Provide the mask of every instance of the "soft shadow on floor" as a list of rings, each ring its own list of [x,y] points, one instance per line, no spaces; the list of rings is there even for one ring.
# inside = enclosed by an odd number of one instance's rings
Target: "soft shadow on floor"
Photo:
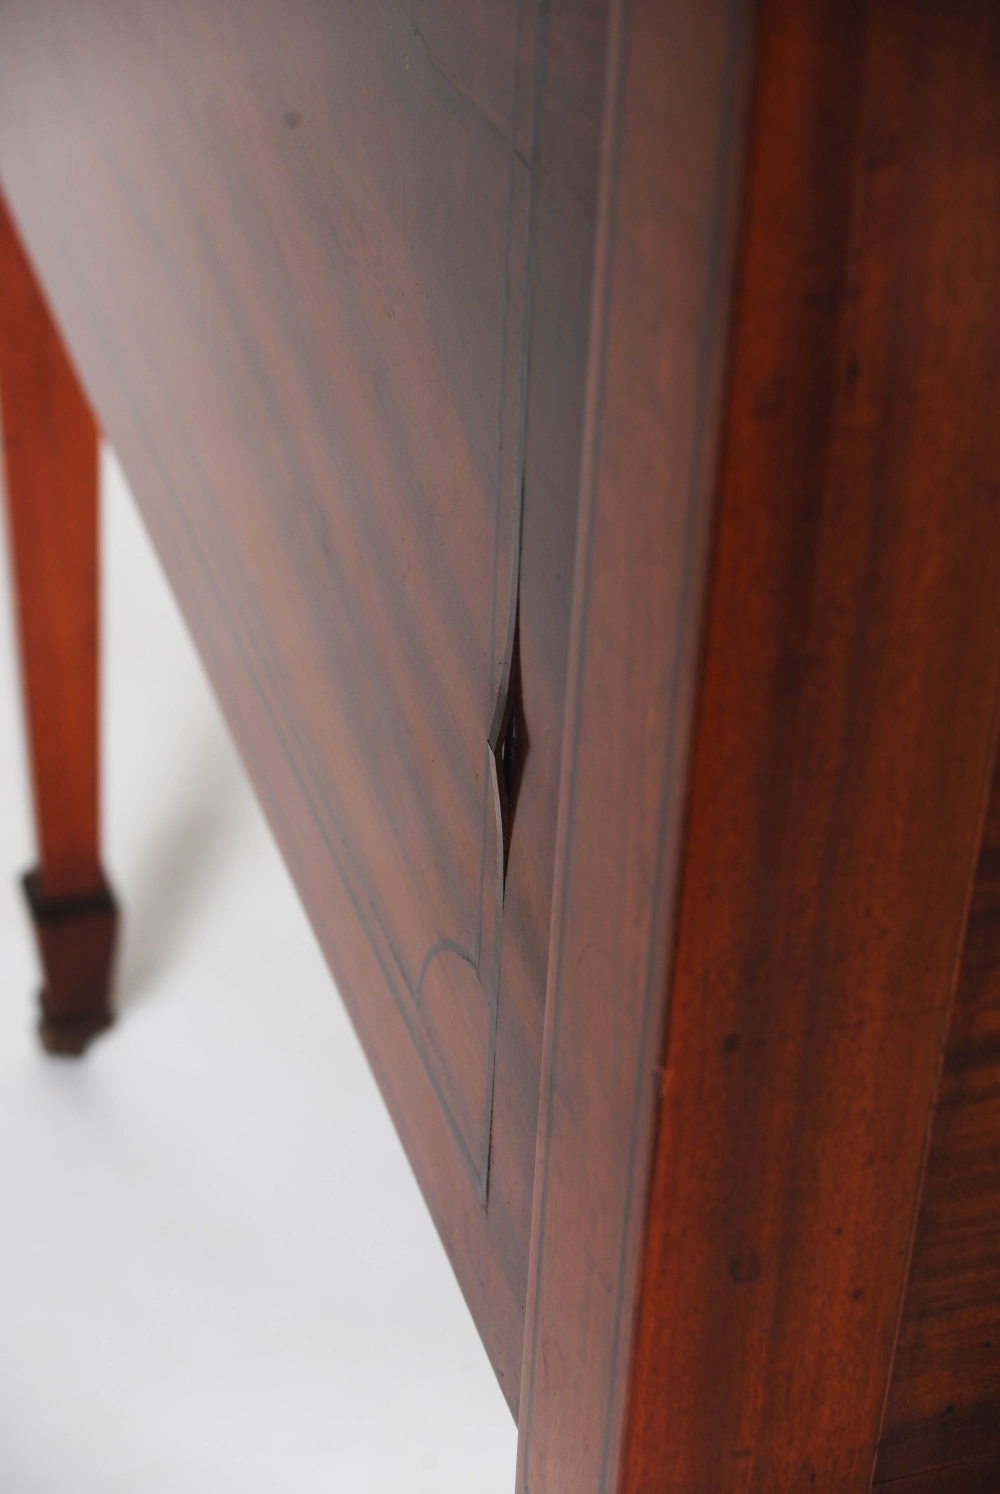
[[[148,837],[140,860],[132,865],[127,884],[115,888],[123,908],[122,941],[116,985],[119,1011],[125,1011],[144,998],[164,967],[175,957],[194,923],[199,903],[208,884],[236,865],[241,843],[250,828],[247,789],[233,769],[231,746],[218,732],[206,730],[194,747],[186,747],[186,761],[171,784],[169,817],[157,821],[156,833]]]

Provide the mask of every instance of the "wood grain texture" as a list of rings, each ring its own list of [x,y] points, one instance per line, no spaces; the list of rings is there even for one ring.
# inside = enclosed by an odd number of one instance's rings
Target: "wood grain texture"
[[[99,849],[99,712],[98,483],[97,428],[0,193],[0,418],[3,435],[3,471],[34,809],[40,885],[49,897],[83,894],[103,888]]]
[[[804,4],[773,0],[763,10],[732,382],[715,543],[658,1134],[641,1290],[623,1490],[630,1494],[868,1489],[899,1316],[943,1031],[959,962],[992,762],[1000,669],[1000,432],[994,402],[1000,374],[1000,198],[998,190],[1000,15],[992,4]]]
[[[926,1494],[996,1487],[996,823],[983,836],[1000,696],[1000,13],[991,0],[414,0],[330,5],[318,0],[4,0],[0,7],[0,176],[88,392],[121,457],[308,912],[341,987],[520,1429],[519,1494],[864,1494],[871,1484]],[[88,723],[71,796],[86,811],[42,825],[46,917],[81,877],[97,890],[94,426],[12,235],[6,233],[0,299],[0,364],[17,564],[33,658],[55,650],[31,725],[51,707]],[[57,491],[77,493],[72,543],[40,544]],[[498,747],[516,695],[516,762]],[[67,437],[45,443],[39,411]]]
[[[634,1294],[643,1238],[643,1205],[651,1156],[671,919],[682,826],[732,280],[751,31],[749,7],[737,2],[695,6],[636,0],[614,6],[608,58],[598,241],[549,978],[520,1425],[518,1490],[538,1494],[593,1494],[616,1487],[628,1386]]]
[[[876,1467],[875,1486],[932,1494],[967,1494],[1000,1488],[1000,773],[995,773],[941,1080],[908,1285]]]
[[[315,0],[185,0],[166,9],[152,0],[8,1],[0,9],[0,169],[103,424],[116,448],[387,1097],[512,1407],[519,1379],[583,387],[604,35],[604,6],[515,0],[478,8],[451,0],[330,6]],[[489,732],[508,677],[518,605],[526,748],[505,882]]]

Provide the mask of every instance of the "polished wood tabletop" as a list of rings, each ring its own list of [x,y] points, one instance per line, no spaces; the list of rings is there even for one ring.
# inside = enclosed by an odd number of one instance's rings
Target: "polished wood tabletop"
[[[1000,216],[1000,6],[979,0],[0,0],[0,407],[39,855],[25,886],[43,971],[40,1036],[51,1052],[78,1055],[112,1019],[116,903],[100,858],[97,441],[112,441],[368,1056],[519,1429],[518,1494],[996,1494],[1000,1487]]]

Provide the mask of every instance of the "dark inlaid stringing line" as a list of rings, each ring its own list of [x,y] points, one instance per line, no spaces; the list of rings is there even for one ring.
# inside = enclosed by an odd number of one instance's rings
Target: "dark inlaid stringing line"
[[[411,1021],[370,926],[363,907],[352,886],[339,856],[334,849],[317,808],[316,799],[317,793],[331,819],[336,822],[337,817],[308,765],[308,754],[298,732],[292,724],[287,724],[287,728],[302,762],[295,762],[286,736],[279,726],[280,717],[270,699],[265,696],[260,669],[253,650],[244,637],[247,621],[239,600],[224,593],[221,581],[210,567],[184,510],[155,453],[155,449],[126,385],[119,377],[118,382],[146,445],[160,473],[161,479],[170,496],[172,505],[180,518],[189,543],[210,583],[210,591],[230,619],[230,629],[237,642],[247,670],[267,711],[277,738],[280,742],[285,755],[290,762],[307,804],[309,811],[346,886],[359,921],[372,947],[397,1006],[404,1018],[408,1031],[432,1082],[435,1094],[445,1113],[449,1126],[458,1142],[463,1156],[476,1184],[481,1203],[485,1203],[485,1180],[483,1166],[478,1170],[459,1132],[453,1115],[434,1072],[435,1066],[425,1048],[420,1034]],[[120,189],[139,223],[146,223],[147,236],[154,242],[158,240],[140,202],[134,197],[119,170],[115,158],[102,139],[105,158],[110,166]],[[407,975],[402,961],[394,949],[393,940],[367,890],[366,901],[379,926],[380,932],[399,969],[411,997],[418,1005],[419,983],[415,989]],[[495,522],[493,621],[491,636],[492,644],[495,649],[496,578],[499,556],[501,526],[499,520],[502,472],[498,461],[497,501]],[[513,202],[516,146],[514,123],[518,106],[522,71],[519,47],[515,55],[516,75],[511,133],[511,176],[510,201]],[[505,351],[509,340],[509,328],[506,324],[509,303],[510,259],[513,235],[512,211],[508,210],[507,251],[505,262],[504,313],[505,323],[502,339]],[[492,1075],[495,1064],[496,1017],[496,992],[486,993],[491,1004],[491,1026],[487,1060],[488,1077]],[[526,276],[524,309],[522,319],[522,369],[526,360],[526,345],[530,294]],[[483,1151],[488,1157],[490,1098],[493,1088],[488,1078],[486,1094]],[[343,849],[351,864],[354,875],[364,887],[365,880],[356,864],[342,831],[338,831],[338,839],[344,842]],[[432,949],[449,947],[472,964],[469,953],[454,940],[440,940]],[[516,589],[516,572],[519,550],[519,525],[515,522],[513,529],[514,554],[512,567],[513,584]],[[501,430],[505,412],[503,383],[506,375],[506,358],[501,363],[501,394],[498,411],[498,420]],[[535,68],[536,80],[541,74],[541,41],[543,32],[540,26],[536,40],[535,55]],[[533,211],[533,193],[531,191],[525,228],[530,239]],[[539,105],[537,95],[533,100],[532,129],[533,150]],[[523,404],[524,394],[521,390],[518,437],[523,441]],[[102,334],[101,341],[105,347],[108,366],[113,366],[108,337]],[[171,261],[161,253],[161,264],[175,282],[176,278],[171,271]],[[488,814],[490,802],[488,790],[489,786],[487,781],[484,785],[484,809]],[[485,860],[487,836],[484,823],[481,856],[481,863]],[[520,32],[523,0],[518,0],[517,23]],[[177,181],[175,185],[181,196],[187,196],[183,182]],[[268,681],[268,689],[273,693],[273,683],[265,666],[263,675]],[[225,285],[217,270],[216,281],[225,292]],[[481,875],[480,916],[480,929],[482,921],[482,879]],[[97,324],[93,307],[88,298],[92,319]],[[212,490],[202,479],[202,488],[207,493]],[[425,958],[421,976],[430,958],[429,954]],[[165,400],[169,407],[173,401],[164,393]],[[495,943],[498,947],[499,927],[495,934]],[[240,627],[234,626],[233,618],[238,620]],[[312,787],[312,793],[307,785],[307,778]],[[250,368],[255,365],[250,359]],[[518,465],[523,467],[523,458]],[[492,677],[490,687],[492,695]]]
[[[505,239],[500,378],[500,386],[497,407],[497,466],[494,505],[494,543],[491,588],[490,619],[490,650],[487,680],[486,721],[491,722],[495,705],[494,676],[496,661],[501,515],[505,469],[503,459],[503,439],[510,330],[509,325],[511,268],[514,234],[514,212],[517,184],[517,127],[522,85],[521,37],[525,13],[525,0],[518,0],[515,12],[514,67],[510,122],[510,145],[508,161],[508,201]],[[488,760],[483,781],[482,818],[477,932],[476,938],[475,967],[480,967],[487,843],[487,817],[491,808]],[[543,0],[534,0],[536,15],[536,71],[539,36],[537,13]],[[512,570],[518,565],[516,534],[511,541],[516,547],[511,559]],[[526,237],[531,234],[531,199],[529,195]],[[522,319],[522,344],[527,340],[527,322]],[[525,306],[528,301],[527,266],[525,262]],[[523,449],[518,458],[518,466],[523,468]],[[519,433],[523,447],[523,425]]]
[[[517,484],[513,518],[511,573],[502,693],[509,688],[518,618],[523,531],[525,440],[528,371],[536,253],[538,161],[538,124],[546,87],[546,50],[549,0],[538,0],[535,12],[534,79],[530,138],[531,144],[528,189],[524,299],[520,345],[520,377],[517,434]],[[489,977],[490,1020],[479,1175],[482,1179],[482,1201],[485,1208],[488,1198],[494,1092],[505,884],[503,826],[498,820],[492,967]],[[496,765],[488,741],[487,781],[489,785],[487,800],[492,800],[492,777]],[[484,864],[488,838],[484,821],[482,858]],[[482,928],[483,891],[481,879],[480,902],[480,940]],[[512,129],[512,146],[516,156],[516,135]],[[494,575],[494,610],[496,605],[496,571]],[[500,554],[498,538],[494,556]],[[518,50],[518,74],[520,78],[520,54]],[[515,165],[511,163],[512,183]],[[520,30],[520,5],[517,22]]]
[[[347,893],[359,923],[365,933],[398,1012],[405,1026],[482,1204],[482,1185],[473,1159],[463,1139],[432,1064],[412,1020],[408,1002],[403,1001],[384,955],[368,924],[355,889],[316,806],[310,786],[280,725],[285,724],[274,708],[244,637],[244,620],[239,599],[231,598],[211,567],[170,478],[160,462],[152,438],[131,393],[128,382],[116,369],[105,322],[91,301],[72,255],[63,263],[76,283],[81,303],[87,307],[94,332],[105,351],[106,360],[146,448],[205,580],[209,594],[214,598],[227,622],[259,701],[264,710],[278,744],[288,762],[314,826],[322,840]],[[288,729],[296,750],[302,747],[293,726]],[[173,404],[168,393],[162,395],[168,407]],[[350,847],[343,847],[350,860]]]

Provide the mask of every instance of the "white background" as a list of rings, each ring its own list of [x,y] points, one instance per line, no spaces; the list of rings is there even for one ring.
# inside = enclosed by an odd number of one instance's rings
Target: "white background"
[[[32,1035],[38,972],[15,878],[33,861],[6,559],[0,552],[0,1494],[329,1494],[511,1494],[516,1431],[346,1015],[249,788],[115,463],[105,462],[104,592],[105,860],[126,914],[118,977],[119,1024],[79,1062],[46,1058]]]

